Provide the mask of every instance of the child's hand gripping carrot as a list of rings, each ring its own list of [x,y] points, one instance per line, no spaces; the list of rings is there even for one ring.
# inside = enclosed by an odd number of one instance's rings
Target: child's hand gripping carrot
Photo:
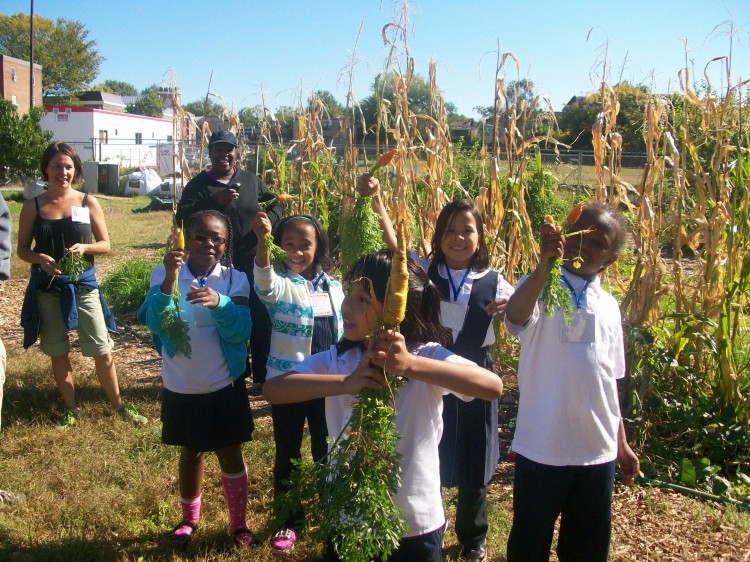
[[[268,216],[265,212],[258,212],[252,224],[252,228],[256,235],[258,240],[258,246],[256,254],[256,262],[259,267],[267,267],[272,264],[276,269],[282,268],[286,261],[286,254],[280,247],[275,244],[272,232],[272,228],[270,220]]]
[[[567,289],[561,284],[562,274],[561,267],[565,241],[565,235],[569,226],[574,225],[582,213],[583,205],[579,203],[570,212],[561,226],[555,226],[554,218],[550,215],[545,216],[545,223],[542,227],[542,240],[540,248],[540,263],[547,263],[547,273],[539,302],[543,304],[545,314],[549,317],[553,317],[558,307],[563,313],[566,325],[570,322],[570,315],[573,311],[571,299]]]

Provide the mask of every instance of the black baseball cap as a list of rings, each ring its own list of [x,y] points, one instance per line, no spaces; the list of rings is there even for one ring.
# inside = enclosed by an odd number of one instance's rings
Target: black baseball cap
[[[211,135],[210,140],[208,146],[209,148],[215,145],[220,144],[228,144],[236,148],[238,146],[237,139],[235,135],[229,131],[225,130],[220,130],[215,132]]]

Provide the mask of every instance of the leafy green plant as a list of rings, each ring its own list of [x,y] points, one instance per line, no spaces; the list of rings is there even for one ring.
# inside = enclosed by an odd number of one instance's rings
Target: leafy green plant
[[[126,261],[123,265],[108,275],[100,287],[110,307],[115,314],[125,314],[135,312],[143,302],[148,291],[151,272],[160,261],[140,258]]]

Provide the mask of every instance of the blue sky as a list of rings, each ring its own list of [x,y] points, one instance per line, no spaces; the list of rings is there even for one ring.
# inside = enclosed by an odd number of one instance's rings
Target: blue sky
[[[265,102],[266,106],[295,105],[316,89],[328,90],[343,103],[347,92],[346,80],[339,80],[340,70],[349,64],[361,24],[353,83],[353,95],[359,100],[369,95],[373,78],[382,68],[387,53],[380,36],[383,26],[393,19],[398,3],[387,0],[270,0],[222,0],[218,2],[190,0],[34,0],[35,14],[50,18],[65,18],[83,22],[106,59],[95,82],[111,79],[128,81],[140,89],[166,80],[171,66],[185,102],[204,98],[212,71],[211,89],[236,109]],[[686,63],[684,39],[688,38],[688,63],[700,77],[708,60],[730,53],[727,21],[735,22],[732,79],[750,78],[750,0],[670,0],[590,1],[412,0],[408,43],[417,71],[427,78],[430,59],[437,61],[437,81],[446,98],[463,113],[474,117],[473,106],[492,104],[497,49],[511,52],[520,60],[520,75],[512,64],[506,65],[506,79],[528,78],[534,82],[538,93],[546,95],[558,110],[571,96],[595,90],[606,46],[611,83],[623,78],[662,92],[678,90],[677,73]],[[29,12],[30,0],[1,0],[1,13]],[[720,87],[719,72],[712,71],[716,87]]]

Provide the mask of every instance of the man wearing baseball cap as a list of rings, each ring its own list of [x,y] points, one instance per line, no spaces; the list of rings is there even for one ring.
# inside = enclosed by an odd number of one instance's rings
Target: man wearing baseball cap
[[[196,176],[186,185],[177,208],[177,221],[182,224],[194,213],[204,210],[217,210],[228,216],[232,224],[233,236],[233,259],[235,268],[246,273],[252,287],[253,281],[253,267],[258,239],[251,227],[257,213],[262,209],[259,201],[269,199],[274,196],[258,176],[237,166],[237,137],[229,130],[218,130],[211,135],[208,146],[211,165]],[[250,338],[253,381],[257,385],[265,382],[267,361],[270,344],[271,327],[270,318],[264,304],[259,299],[255,291],[251,289],[249,302],[252,321],[252,330]],[[281,204],[275,203],[266,211],[274,228],[282,215]]]

